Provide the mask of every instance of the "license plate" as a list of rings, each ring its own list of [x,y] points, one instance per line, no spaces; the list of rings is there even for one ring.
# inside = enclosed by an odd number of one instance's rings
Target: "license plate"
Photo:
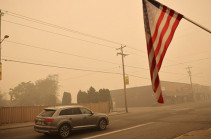
[[[36,124],[41,125],[44,123],[41,121],[37,121]]]

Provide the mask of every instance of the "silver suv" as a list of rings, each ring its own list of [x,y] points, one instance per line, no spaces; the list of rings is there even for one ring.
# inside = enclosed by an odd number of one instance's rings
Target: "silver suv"
[[[106,129],[106,128],[109,123],[108,115],[99,113],[94,113],[90,110],[89,109],[82,106],[57,106],[55,107],[50,107],[46,108],[36,117],[35,122],[34,130],[37,132],[46,134],[47,135],[51,133],[55,133],[56,131],[60,137],[64,138],[69,136],[72,130],[79,129],[83,128],[96,127],[100,130],[102,130]]]

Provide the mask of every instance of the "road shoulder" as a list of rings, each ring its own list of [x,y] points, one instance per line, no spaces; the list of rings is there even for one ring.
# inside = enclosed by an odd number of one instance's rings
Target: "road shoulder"
[[[211,138],[211,128],[203,130],[200,130],[192,131],[180,136],[174,139],[193,139],[191,138],[198,139],[206,139]]]

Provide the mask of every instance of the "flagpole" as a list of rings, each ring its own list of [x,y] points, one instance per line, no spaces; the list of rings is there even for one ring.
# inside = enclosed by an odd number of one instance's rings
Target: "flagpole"
[[[211,33],[211,31],[208,29],[202,26],[188,18],[184,16],[183,17],[183,18],[197,26],[206,31],[210,33]]]
[[[183,18],[197,26],[206,31],[210,33],[211,33],[211,31],[210,30],[206,28],[201,25],[200,25],[197,23],[188,18],[183,15]],[[164,5],[159,2],[159,1],[155,0],[156,2],[162,5]],[[178,12],[177,11],[177,13],[178,13]]]

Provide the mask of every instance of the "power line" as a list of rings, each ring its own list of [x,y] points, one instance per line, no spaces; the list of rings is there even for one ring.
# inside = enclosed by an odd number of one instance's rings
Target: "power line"
[[[113,41],[99,37],[85,33],[81,32],[71,29],[60,26],[53,24],[43,21],[32,18],[18,14],[11,12],[4,10],[5,11],[6,11],[6,14],[20,18],[26,20],[34,22],[48,26],[56,28],[70,32],[76,33],[81,35],[86,36],[100,40],[107,41],[107,42],[111,42],[111,43],[120,45],[123,43]],[[35,29],[42,31],[49,32],[47,33],[52,33],[57,35],[61,35],[66,37],[70,37],[70,38],[78,40],[83,41],[90,43],[93,43],[99,45],[105,46],[111,48],[116,48],[114,47],[102,44],[89,41],[70,36],[57,33],[41,29],[33,27],[30,26],[17,23],[11,21],[3,20],[3,21],[15,24],[22,26],[23,26]],[[143,51],[132,47],[127,47],[134,50],[139,51],[145,54],[147,53]],[[129,52],[132,54],[138,55],[140,56],[144,56],[142,55],[141,55],[135,53]],[[176,62],[179,64],[181,63]],[[15,15],[12,15],[13,14]]]
[[[94,74],[95,73],[87,73],[89,74],[74,76],[76,77],[69,77],[62,80],[65,80],[72,79],[79,78],[87,76]],[[107,69],[103,69],[105,70],[109,70],[114,69],[119,67],[120,66],[111,68]]]
[[[36,29],[50,33],[53,33],[54,34],[63,36],[68,37],[73,39],[77,39],[78,40],[87,42],[99,45],[105,46],[110,48],[114,48],[114,47],[102,44],[89,41],[73,37],[66,35],[61,34],[49,31],[37,28],[26,25],[21,24],[5,20],[3,20],[3,21],[11,23],[16,24],[27,27],[31,28]],[[102,60],[93,59],[93,58],[84,57],[85,58],[95,60],[103,62],[102,61],[109,63],[112,63],[110,62]],[[186,63],[188,62],[183,62],[185,63],[181,63],[175,64],[177,65]],[[138,51],[138,49],[132,48],[133,49]],[[175,65],[170,65],[170,66],[174,66]],[[71,54],[75,56],[77,55]],[[83,57],[83,56],[79,56],[79,57]],[[203,60],[205,59],[201,59],[199,60]],[[112,61],[113,65],[114,63]],[[55,52],[54,49],[53,51]],[[63,52],[58,52],[61,53]],[[59,25],[58,27],[60,27]],[[78,57],[78,55],[76,56]],[[130,67],[132,67],[131,65]],[[139,66],[138,68],[140,68]],[[166,71],[165,73],[167,73]],[[46,23],[47,25],[47,22]]]
[[[132,54],[139,56],[145,56],[140,54],[139,54],[126,50],[127,53]],[[145,52],[145,54],[146,54],[146,53]]]
[[[73,56],[87,59],[92,60],[103,62],[113,64],[120,64],[118,63],[117,63],[109,61],[97,59],[89,57],[78,55],[74,54],[61,51],[50,49],[45,48],[33,45],[23,43],[12,41],[10,41],[6,40],[8,41],[4,41],[7,42],[20,45],[28,47],[30,47],[42,50],[53,52],[62,54],[69,55]],[[150,69],[140,68],[142,67],[137,67],[126,65],[125,66],[133,68],[136,68],[148,70]]]
[[[86,33],[85,33],[71,29],[57,25],[47,22],[43,21],[33,18],[29,17],[19,14],[12,12],[6,11],[8,10],[2,10],[5,11],[7,15],[13,16],[19,18],[29,21],[33,22],[47,26],[48,26],[59,29],[70,32],[78,34],[89,37],[100,40],[108,42],[119,45],[123,45],[123,43],[118,42],[110,40],[100,37]],[[143,53],[147,53],[142,50],[129,46],[128,48],[138,51],[142,52]]]
[[[46,67],[55,68],[63,69],[72,70],[82,71],[91,72],[99,73],[110,74],[122,75],[123,74],[115,72],[111,72],[96,70],[90,70],[79,68],[75,68],[69,67],[59,66],[44,64],[30,62],[22,61],[15,60],[9,59],[1,59],[7,62],[12,62],[26,64],[38,66],[42,66]],[[150,78],[143,77],[131,74],[126,74],[132,77],[139,78],[143,79],[150,80]]]
[[[206,51],[202,51],[199,53],[193,53],[193,55],[186,55],[174,57],[174,59],[178,58],[176,59],[180,58],[178,59],[186,57],[190,57],[194,56],[195,58],[196,55],[200,55],[211,51],[207,50]]]
[[[146,79],[149,80],[151,78],[141,77],[142,76],[134,75],[129,73],[127,75],[131,76],[131,77],[141,78],[141,79]],[[91,74],[82,75],[77,77],[83,77],[83,76],[86,76]],[[118,67],[113,67],[113,68],[105,69],[105,70],[110,70],[110,69],[113,69]],[[6,59],[5,58],[3,59],[4,61],[10,61]],[[8,57],[8,58],[15,58],[15,57]],[[17,60],[14,60],[14,61],[17,61]],[[32,63],[32,62],[29,62],[29,63]],[[70,78],[67,78],[65,80]],[[12,63],[13,61],[11,61]],[[45,66],[46,64],[44,64]],[[24,59],[27,60],[27,59]],[[76,77],[73,77],[76,78]],[[31,59],[30,59],[31,60]],[[33,60],[32,61],[33,61]],[[21,61],[22,62],[22,61]],[[36,61],[35,61],[36,62]],[[27,64],[27,63],[26,63]],[[118,66],[119,67],[119,66]],[[134,72],[133,72],[134,73]]]
[[[78,55],[74,54],[61,51],[50,49],[44,48],[37,46],[27,44],[11,41],[5,41],[7,42],[20,45],[34,48],[43,50],[53,52],[62,54],[67,55],[69,55],[77,57],[91,60],[103,62],[108,63],[115,64],[119,64],[117,63],[116,63],[104,60],[97,59],[89,57]]]
[[[163,66],[166,67],[175,66],[179,65],[184,64],[195,62],[201,61],[204,60],[210,59],[211,57],[205,57],[207,58],[203,58],[195,60],[185,62],[171,65]]]
[[[47,26],[48,26],[59,29],[70,32],[78,34],[89,37],[100,40],[108,42],[119,45],[123,44],[121,43],[110,40],[104,38],[89,34],[78,31],[68,28],[57,25],[43,21],[33,18],[25,16],[18,14],[4,10],[5,11],[6,11],[6,14],[11,16],[23,19],[29,21],[33,22]]]
[[[139,51],[145,54],[148,53],[142,50],[137,49],[132,47],[127,47],[134,50]]]
[[[125,65],[125,67],[134,68],[139,69],[148,70],[149,72],[149,69],[148,68],[144,68],[140,67],[132,66]],[[186,74],[172,72],[164,71],[161,70],[160,72],[162,73],[173,74],[184,75]]]
[[[33,62],[44,63],[58,65],[61,63],[58,63],[53,60],[55,62],[45,60],[45,59],[41,61],[42,60],[36,60],[29,58],[17,57],[9,56],[5,56],[2,58],[7,59],[13,59],[23,61]],[[94,67],[88,66],[82,65],[84,66],[76,67],[79,68],[92,69],[96,69],[96,67],[92,68]],[[72,67],[74,65],[65,65],[68,66]]]
[[[210,78],[211,80],[211,77],[206,75],[207,76],[198,76],[192,75],[193,77],[200,78]]]
[[[30,26],[18,23],[6,20],[2,20],[2,21],[14,24],[21,26],[22,26],[33,29],[45,32],[57,35],[69,38],[77,40],[82,41],[89,43],[95,44],[103,46],[110,48],[116,48],[108,45],[107,45],[99,43],[97,43],[90,41],[78,38],[66,35],[54,32],[42,29]]]
[[[14,22],[6,20],[2,20],[2,21],[7,22],[13,24],[14,24],[25,27],[41,31],[57,35],[70,38],[73,39],[85,42],[94,44],[104,46],[109,48],[113,48],[112,49],[116,47],[114,47],[109,45],[101,44],[103,43],[98,43],[82,39],[74,37],[67,35],[62,34],[50,31],[38,28],[26,25]],[[140,56],[144,56],[143,55],[137,54],[138,53],[129,52],[132,54]]]
[[[5,42],[7,42],[20,45],[28,47],[30,47],[43,50],[57,53],[61,54],[68,55],[81,58],[86,59],[97,61],[106,63],[115,64],[120,64],[118,63],[117,63],[109,61],[98,59],[93,58],[79,55],[74,54],[61,51],[51,49],[43,48],[38,46],[26,44],[18,42],[10,41],[6,40]],[[136,67],[138,66],[125,65],[125,67],[140,69],[145,70],[149,70],[148,68]],[[173,74],[184,75],[184,74],[172,72],[164,71],[161,70],[160,72],[162,73]]]
[[[42,66],[46,67],[55,68],[63,69],[72,70],[80,71],[91,72],[99,73],[110,74],[122,75],[123,74],[115,72],[111,72],[96,70],[91,70],[79,68],[75,68],[69,67],[59,66],[44,64],[30,62],[22,61],[15,60],[9,59],[1,59],[7,62],[12,62],[26,64],[38,66]],[[131,76],[139,78],[148,79],[143,77],[133,75],[131,75]]]
[[[95,72],[103,73],[112,74],[117,74],[121,75],[121,73],[111,72],[102,71],[96,70],[91,70],[78,68],[66,67],[62,66],[58,66],[45,64],[35,63],[31,62],[21,61],[9,59],[1,59],[7,62],[12,62],[26,64],[34,65],[39,66],[49,67],[63,69],[76,70],[80,71]]]
[[[88,57],[83,56],[74,54],[61,51],[51,49],[43,48],[38,46],[26,44],[18,42],[10,41],[6,40],[8,41],[4,41],[7,42],[20,45],[28,47],[30,47],[43,50],[53,52],[62,54],[69,55],[82,58],[91,60],[103,62],[113,64],[120,64],[118,63],[117,63],[109,61],[102,60]],[[135,68],[147,70],[148,70],[150,69],[139,67],[132,66],[128,65],[125,65],[126,67]]]
[[[100,40],[108,42],[119,45],[124,44],[122,43],[110,40],[100,37],[86,33],[85,33],[78,31],[68,28],[57,25],[47,22],[33,18],[29,17],[19,14],[5,10],[2,11],[5,11],[5,14],[18,18],[29,21],[33,22],[47,26],[59,29],[70,32],[79,34],[85,36],[86,36]],[[73,37],[70,38],[75,39],[82,41],[85,41],[91,43],[108,47],[114,48],[116,47],[112,47],[107,45],[96,43],[89,41]],[[146,52],[136,48],[130,47],[126,47],[137,51],[143,52],[141,53],[146,53]],[[13,22],[4,20],[2,21],[9,22],[15,24],[21,25],[20,24]],[[132,54],[139,55],[139,54],[129,52]],[[179,64],[183,64],[185,63],[180,63],[176,62]],[[25,26],[29,27],[30,26],[24,25]],[[39,29],[42,31],[43,31],[45,30]],[[59,35],[58,33],[55,34]],[[32,27],[33,28],[35,29],[36,28]],[[48,31],[49,33],[51,32],[49,31]],[[66,35],[65,35],[63,36],[68,36]],[[142,55],[141,55],[139,56],[144,56]],[[37,27],[36,29],[38,29]],[[52,31],[51,33],[53,33]]]
[[[18,42],[10,41],[6,40],[5,42],[7,42],[20,45],[28,47],[30,47],[43,50],[57,53],[67,55],[73,56],[86,59],[97,61],[106,63],[115,64],[120,64],[118,63],[117,63],[109,61],[98,59],[93,58],[79,55],[74,54],[61,51],[51,49],[43,48],[38,46],[26,44]],[[135,66],[125,65],[125,67],[134,68],[146,70],[150,70],[147,68],[137,67]],[[164,71],[160,71],[160,72],[165,73],[174,74],[178,74],[183,75],[179,73],[177,73]]]
[[[126,74],[132,77],[134,77],[144,79],[150,80],[150,78],[141,77],[136,75],[128,74]]]

